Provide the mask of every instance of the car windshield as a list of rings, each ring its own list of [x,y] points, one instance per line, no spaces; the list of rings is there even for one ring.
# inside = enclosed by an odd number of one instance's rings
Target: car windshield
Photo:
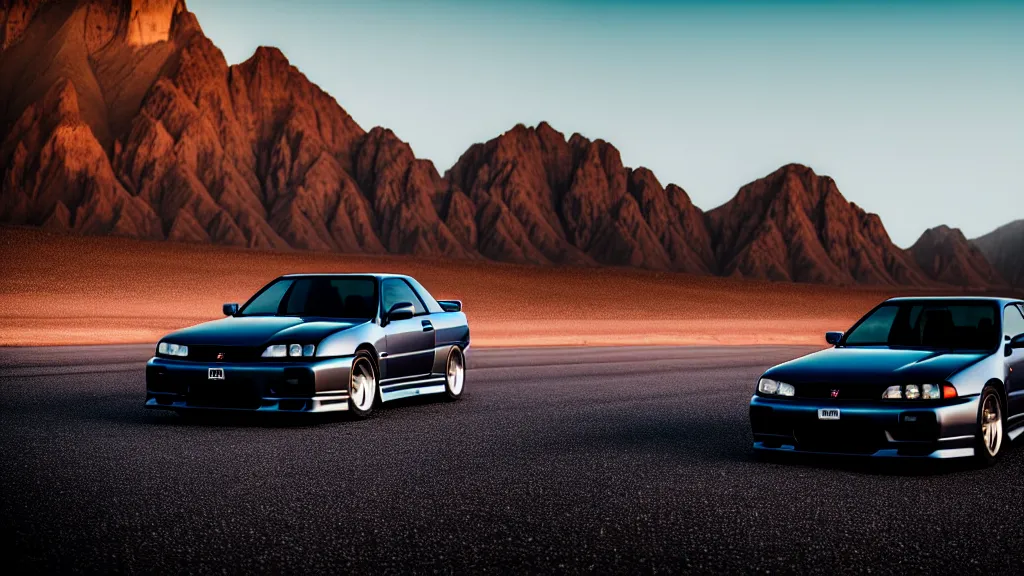
[[[982,302],[902,301],[882,305],[859,322],[844,338],[843,346],[883,346],[951,350],[991,350],[997,346],[999,338],[997,327],[998,309],[994,303]]]
[[[325,277],[305,277],[280,279],[264,288],[245,305],[240,312],[239,316],[281,316],[320,317],[354,319],[371,319],[376,316],[377,306],[377,283],[372,277]]]

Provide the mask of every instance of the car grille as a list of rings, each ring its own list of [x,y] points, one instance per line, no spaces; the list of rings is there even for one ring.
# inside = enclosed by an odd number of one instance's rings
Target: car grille
[[[225,362],[251,362],[261,360],[263,349],[251,347],[231,346],[189,345],[189,355],[185,358],[176,358],[187,361],[210,363]]]
[[[856,383],[852,384],[817,384],[803,384],[795,385],[795,397],[806,399],[827,399],[839,401],[881,400],[883,392],[887,389],[887,385],[867,384]],[[838,394],[832,395],[835,390]]]

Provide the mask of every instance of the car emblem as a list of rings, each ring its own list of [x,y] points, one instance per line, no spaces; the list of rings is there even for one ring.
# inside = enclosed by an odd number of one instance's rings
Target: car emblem
[[[225,354],[222,352],[218,352],[216,355],[216,359],[219,360],[224,360]]]
[[[838,389],[832,389],[831,392],[831,397],[833,398],[837,398],[839,394],[840,390]]]

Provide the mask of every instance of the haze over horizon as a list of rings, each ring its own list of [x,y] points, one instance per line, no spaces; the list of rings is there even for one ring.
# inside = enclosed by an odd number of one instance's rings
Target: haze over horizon
[[[391,129],[443,172],[473,143],[489,140],[518,124],[535,125],[543,120],[567,135],[575,132],[614,143],[627,166],[651,168],[662,182],[680,184],[702,209],[709,210],[729,200],[741,186],[793,161],[834,177],[846,198],[881,216],[895,243],[908,248],[925,229],[946,223],[975,238],[1024,215],[1019,165],[1024,155],[1024,69],[1024,6],[1009,2],[751,2],[497,1],[471,2],[456,0],[359,2],[191,0],[187,4],[230,63],[245,61],[260,44],[279,47],[294,65],[333,96],[366,129],[379,124]]]

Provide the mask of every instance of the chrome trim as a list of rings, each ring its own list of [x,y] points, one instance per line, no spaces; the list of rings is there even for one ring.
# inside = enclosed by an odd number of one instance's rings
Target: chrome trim
[[[409,352],[393,354],[384,353],[387,354],[381,356],[390,359],[392,359],[404,357],[412,355],[419,355],[426,354],[432,351],[432,350],[429,351],[425,349],[423,350],[416,350]]]
[[[958,441],[969,440],[974,439],[974,436],[968,435],[960,436],[943,438],[939,438],[937,442],[943,442]]]
[[[382,401],[390,401],[408,397],[441,393],[445,392],[445,387],[443,384],[434,386],[414,388],[409,388],[392,392],[384,392],[382,389]]]
[[[411,380],[403,382],[394,383],[387,385],[382,385],[381,388],[382,392],[398,387],[404,387],[408,386],[413,387],[418,384],[425,384],[433,382],[444,382],[444,377],[434,377],[420,380]]]

